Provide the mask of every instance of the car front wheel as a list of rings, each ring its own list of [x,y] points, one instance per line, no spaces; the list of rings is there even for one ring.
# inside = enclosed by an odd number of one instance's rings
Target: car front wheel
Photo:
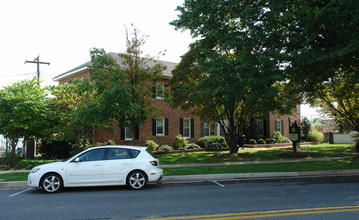
[[[127,178],[127,185],[132,189],[138,190],[142,189],[146,186],[147,182],[147,177],[145,173],[141,171],[134,171],[130,173]]]
[[[42,178],[41,185],[43,191],[47,193],[55,193],[59,191],[60,191],[63,186],[61,177],[57,174],[53,173],[48,173],[50,174],[47,174]]]

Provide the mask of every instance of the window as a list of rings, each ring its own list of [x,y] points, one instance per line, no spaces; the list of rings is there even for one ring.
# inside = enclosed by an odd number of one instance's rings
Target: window
[[[156,121],[156,136],[164,136],[165,134],[165,119],[163,118],[157,118]]]
[[[190,138],[194,138],[194,121],[193,117],[192,119],[187,118],[185,119],[181,118],[180,121],[180,134],[184,137],[188,139]]]
[[[159,137],[168,135],[168,118],[165,118],[159,117],[157,118],[153,118],[152,121],[152,135],[155,136]]]
[[[96,161],[105,159],[104,158],[104,156],[106,149],[97,149],[93,150],[86,152],[83,154],[79,156],[80,161],[83,162]]]
[[[132,141],[133,139],[133,135],[132,128],[125,128],[125,141]]]
[[[156,99],[162,100],[163,98],[163,92],[165,88],[165,87],[164,83],[156,83]]]
[[[207,122],[203,120],[201,121],[202,123],[201,122],[202,126],[202,137],[208,137],[211,135],[210,131],[211,133],[210,127],[210,123]]]
[[[119,148],[111,148],[110,150],[109,148],[108,155],[108,160],[114,160],[123,159],[127,159],[131,158],[127,149]]]
[[[283,135],[284,135],[284,121],[282,120],[275,120],[275,131],[279,132],[278,131]]]
[[[192,137],[190,136],[191,134],[191,120],[189,119],[183,119],[183,137],[188,138]]]

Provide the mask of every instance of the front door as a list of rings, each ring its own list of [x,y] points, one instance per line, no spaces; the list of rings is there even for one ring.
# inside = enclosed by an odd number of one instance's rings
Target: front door
[[[67,180],[69,185],[87,186],[96,185],[102,185],[102,176],[104,160],[105,153],[107,149],[93,149],[95,150],[88,151],[82,154],[74,160],[69,163],[67,167]]]

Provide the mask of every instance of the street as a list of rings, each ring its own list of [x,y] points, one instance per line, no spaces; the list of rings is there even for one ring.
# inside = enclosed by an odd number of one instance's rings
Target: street
[[[56,194],[46,194],[37,189],[8,189],[0,190],[0,213],[1,219],[154,219],[158,218],[167,219],[204,219],[208,218],[215,219],[240,219],[257,218],[262,219],[266,218],[275,219],[356,219],[359,212],[359,176],[351,176],[349,177],[328,177],[238,181],[225,182],[221,181],[210,181],[202,183],[171,184],[167,185],[161,184],[150,185],[142,191],[133,191],[125,187],[79,188],[66,189]]]

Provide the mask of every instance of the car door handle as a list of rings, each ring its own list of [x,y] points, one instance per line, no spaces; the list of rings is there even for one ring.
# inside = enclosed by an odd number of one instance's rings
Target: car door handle
[[[97,167],[101,167],[101,164],[96,164],[93,166]]]
[[[125,162],[123,163],[121,164],[123,165],[129,165],[130,163]]]

